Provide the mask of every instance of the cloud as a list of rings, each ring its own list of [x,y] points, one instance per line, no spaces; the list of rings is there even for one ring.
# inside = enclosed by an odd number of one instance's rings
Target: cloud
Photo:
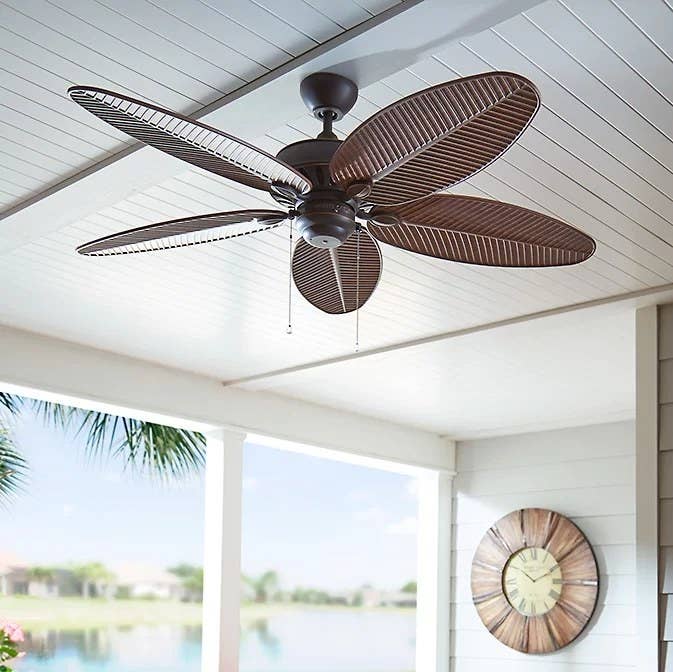
[[[369,507],[369,508],[357,511],[353,514],[354,519],[359,522],[367,523],[382,524],[385,520],[385,513],[380,507]]]
[[[389,523],[386,527],[386,533],[392,535],[415,535],[417,532],[417,519],[413,516],[406,516],[394,523]]]
[[[352,503],[362,503],[367,501],[371,499],[371,493],[366,490],[352,490],[346,494],[345,500]]]
[[[71,504],[65,503],[62,508],[64,518],[65,517],[70,517],[73,513],[75,511],[75,507]]]

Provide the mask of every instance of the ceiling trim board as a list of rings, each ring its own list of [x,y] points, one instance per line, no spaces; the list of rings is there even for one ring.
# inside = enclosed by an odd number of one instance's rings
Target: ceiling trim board
[[[452,470],[454,466],[446,441],[434,433],[359,414],[273,394],[223,388],[216,379],[51,337],[0,325],[0,352],[12,354],[0,360],[0,389],[33,398],[49,400],[199,430],[225,428],[423,468]]]
[[[554,308],[478,325],[419,338],[330,358],[222,382],[224,388],[243,386],[247,389],[254,390],[256,385],[274,379],[323,367],[415,347],[452,339],[553,316],[628,301],[670,295],[673,299],[673,282],[654,287]]]
[[[566,416],[552,421],[500,426],[484,430],[479,430],[463,434],[459,432],[454,436],[450,436],[453,441],[469,441],[479,439],[526,434],[578,427],[626,422],[635,420],[635,411],[631,409],[621,409],[616,411],[578,416]]]
[[[538,4],[541,0],[492,0],[480,3],[447,3],[443,0],[405,0],[254,80],[192,114],[196,118],[245,138],[259,137],[275,126],[306,113],[297,91],[301,79],[312,71],[328,69],[353,78],[361,88],[399,71],[451,43],[491,27]],[[185,165],[173,158],[146,147],[133,144],[14,207],[0,216],[2,234],[0,253],[10,251],[34,238],[42,236],[182,171]],[[446,25],[453,26],[453,30],[446,32]]]

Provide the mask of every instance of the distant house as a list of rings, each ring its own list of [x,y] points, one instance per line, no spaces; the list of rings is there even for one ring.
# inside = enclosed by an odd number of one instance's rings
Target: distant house
[[[383,592],[381,595],[380,605],[390,607],[416,607],[416,594],[414,593],[399,591],[392,591],[390,592]]]
[[[0,554],[0,595],[28,594],[29,586],[29,582],[27,576],[27,566],[16,557],[9,554]]]
[[[81,579],[78,579],[74,571],[69,569],[51,569],[48,573],[41,576],[26,563],[14,556],[7,554],[0,554],[0,596],[17,595],[24,595],[41,598],[51,598],[82,595]],[[172,574],[159,568],[140,565],[127,564],[114,569],[114,581],[102,583],[91,582],[87,591],[89,597],[110,597],[117,596],[129,598],[166,599],[183,599],[185,595],[181,580]]]
[[[416,607],[416,594],[399,591],[385,591],[372,588],[364,588],[362,591],[362,604],[366,607]]]
[[[64,569],[51,569],[41,576],[34,571],[30,565],[14,556],[7,554],[0,554],[0,596],[15,595],[25,595],[34,597],[45,598],[70,596],[79,594],[78,584],[70,570]]]
[[[114,568],[116,580],[117,595],[127,598],[172,599],[182,599],[184,595],[184,590],[181,580],[170,572],[154,567],[135,564],[126,564]]]

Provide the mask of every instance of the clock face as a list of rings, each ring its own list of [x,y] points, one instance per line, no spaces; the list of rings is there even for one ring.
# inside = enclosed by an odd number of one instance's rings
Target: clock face
[[[511,513],[499,520],[487,531],[476,550],[472,565],[471,589],[474,603],[480,618],[491,634],[509,647],[525,653],[548,653],[564,647],[574,640],[587,625],[594,611],[598,596],[598,569],[590,544],[574,523],[558,513],[543,509],[522,509]]]
[[[555,557],[544,548],[536,547],[529,547],[514,553],[510,558],[503,571],[503,588],[505,596],[512,607],[525,616],[540,616],[550,611],[559,600],[562,589],[562,571]]]

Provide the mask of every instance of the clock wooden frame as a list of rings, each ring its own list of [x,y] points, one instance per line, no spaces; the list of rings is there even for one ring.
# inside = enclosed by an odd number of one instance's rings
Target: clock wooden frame
[[[471,585],[473,600],[481,621],[498,640],[509,647],[525,653],[550,653],[566,646],[579,636],[590,621],[596,607],[599,590],[599,576],[597,564],[591,545],[577,526],[561,514],[545,509],[529,508],[514,511],[500,519],[487,531],[476,550],[472,564]],[[552,608],[542,615],[528,616],[521,613],[510,603],[504,592],[503,577],[507,564],[514,555],[525,548],[542,548],[554,557],[562,573],[560,596]]]

